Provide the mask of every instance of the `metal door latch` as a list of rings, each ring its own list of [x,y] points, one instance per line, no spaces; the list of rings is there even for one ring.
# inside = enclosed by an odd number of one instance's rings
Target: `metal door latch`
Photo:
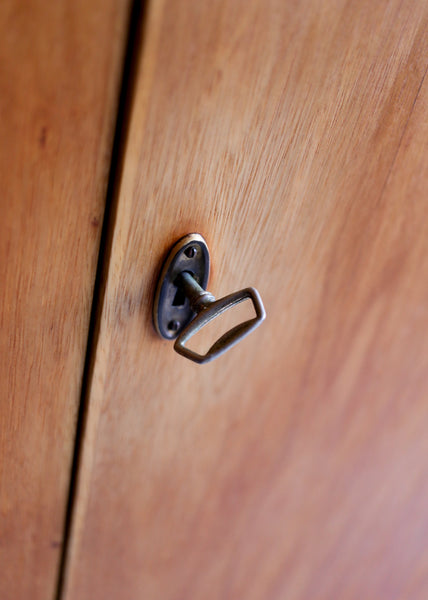
[[[158,281],[153,308],[153,318],[156,331],[164,339],[175,340],[174,349],[180,354],[199,364],[208,362],[221,355],[256,328],[265,318],[265,311],[259,293],[252,287],[246,288],[217,300],[206,289],[209,277],[210,259],[207,244],[200,234],[189,234],[178,241],[171,250],[164,264]],[[204,356],[186,347],[185,343],[203,327],[224,312],[246,299],[251,299],[255,312],[255,317],[239,324],[220,337]]]

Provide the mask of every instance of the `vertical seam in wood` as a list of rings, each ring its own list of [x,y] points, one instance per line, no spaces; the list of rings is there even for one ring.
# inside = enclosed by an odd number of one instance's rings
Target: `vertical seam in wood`
[[[57,578],[55,600],[61,600],[63,595],[72,526],[73,515],[81,453],[83,444],[89,393],[99,332],[100,317],[105,291],[105,278],[110,260],[112,240],[117,211],[117,190],[123,166],[123,158],[128,132],[130,115],[137,70],[140,58],[146,18],[147,0],[132,0],[130,8],[121,79],[119,87],[116,122],[113,140],[102,229],[88,332],[79,406],[76,425],[74,448],[72,461],[68,497],[63,532],[62,547]]]

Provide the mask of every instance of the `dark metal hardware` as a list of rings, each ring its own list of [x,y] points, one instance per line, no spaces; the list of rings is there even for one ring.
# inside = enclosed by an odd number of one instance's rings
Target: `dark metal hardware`
[[[265,319],[265,311],[259,293],[253,287],[246,288],[217,300],[205,289],[208,281],[210,262],[208,248],[204,239],[198,234],[190,234],[177,242],[172,249],[163,267],[156,291],[153,314],[155,327],[160,336],[167,339],[176,339],[174,349],[180,354],[191,360],[200,364],[208,362],[224,353],[252,331]],[[186,347],[185,343],[208,323],[227,310],[247,299],[251,299],[255,312],[255,317],[235,326],[214,343],[204,356]]]

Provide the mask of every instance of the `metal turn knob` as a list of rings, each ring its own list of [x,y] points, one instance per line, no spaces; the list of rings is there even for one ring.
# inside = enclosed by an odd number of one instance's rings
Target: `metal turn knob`
[[[206,290],[210,264],[208,248],[204,239],[198,234],[190,234],[177,242],[170,252],[165,262],[158,282],[153,309],[154,325],[160,336],[166,339],[176,339],[174,348],[178,353],[195,362],[202,364],[210,361],[224,353],[257,327],[265,319],[265,311],[259,293],[253,287],[246,288],[217,300]],[[256,316],[237,325],[219,338],[204,355],[185,347],[186,342],[212,320],[237,304],[248,299],[252,301]]]

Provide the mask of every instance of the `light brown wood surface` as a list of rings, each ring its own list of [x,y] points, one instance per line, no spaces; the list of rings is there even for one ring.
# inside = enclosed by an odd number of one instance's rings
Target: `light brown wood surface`
[[[67,0],[22,2],[3,0],[0,4],[0,254],[1,289],[0,304],[0,600],[47,600],[54,597],[59,564],[87,336],[116,115],[126,35],[129,2],[120,0],[95,1]]]
[[[424,79],[428,61],[428,7],[425,1],[337,1],[243,0],[208,2],[151,0],[126,146],[83,443],[64,600],[118,599],[185,600],[427,599],[428,593],[428,86]],[[151,325],[151,304],[157,272],[169,247],[179,237],[195,230],[205,236],[212,252],[213,270],[209,288],[217,297],[252,284],[260,290],[267,310],[267,322],[229,354],[206,366],[198,366],[173,353],[172,344],[158,340]]]

